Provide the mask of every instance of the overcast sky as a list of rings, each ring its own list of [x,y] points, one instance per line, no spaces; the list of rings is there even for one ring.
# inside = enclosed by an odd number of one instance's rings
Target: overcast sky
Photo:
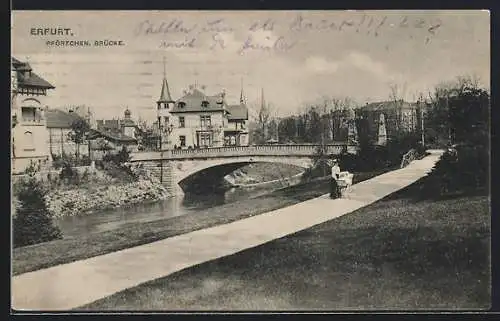
[[[323,96],[350,97],[361,103],[389,99],[391,84],[397,84],[403,97],[408,100],[414,100],[415,94],[421,91],[425,93],[438,83],[465,74],[478,76],[486,86],[490,80],[490,17],[487,11],[463,11],[254,11],[250,12],[184,11],[95,11],[50,11],[12,12],[12,55],[23,61],[28,59],[34,71],[56,86],[47,101],[50,107],[58,108],[70,105],[86,105],[91,107],[97,118],[120,117],[127,106],[132,112],[133,117],[152,119],[155,114],[155,102],[160,94],[163,71],[163,57],[165,57],[167,76],[173,98],[179,98],[190,84],[205,85],[207,94],[215,94],[225,88],[230,103],[238,103],[241,80],[249,105],[259,102],[262,87],[267,101],[281,114],[293,113],[306,102],[317,100]],[[123,40],[124,46],[114,47],[56,47],[47,45],[47,40],[107,40]],[[71,28],[72,36],[31,35],[31,28]],[[257,47],[272,47],[268,50]]]

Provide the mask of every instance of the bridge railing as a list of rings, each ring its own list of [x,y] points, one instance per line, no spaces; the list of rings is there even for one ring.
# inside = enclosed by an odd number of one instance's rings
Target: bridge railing
[[[243,146],[233,146],[217,147],[196,149],[167,150],[160,152],[140,152],[131,154],[133,161],[161,159],[176,159],[199,158],[231,157],[244,156],[312,156],[319,145],[292,144],[294,145],[265,145]],[[326,152],[333,155],[338,154],[346,150],[347,145],[343,143],[325,145]]]

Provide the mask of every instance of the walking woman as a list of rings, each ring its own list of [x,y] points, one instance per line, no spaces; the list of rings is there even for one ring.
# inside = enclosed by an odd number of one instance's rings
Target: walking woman
[[[336,159],[333,159],[333,164],[331,168],[330,192],[330,196],[333,200],[340,197],[340,188],[338,184],[337,179],[339,178],[340,172],[340,168]]]

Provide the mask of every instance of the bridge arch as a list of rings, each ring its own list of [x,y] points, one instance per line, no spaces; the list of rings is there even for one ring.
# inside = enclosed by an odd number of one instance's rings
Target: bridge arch
[[[172,165],[178,183],[188,177],[211,168],[218,168],[222,169],[227,168],[226,171],[233,167],[239,168],[252,163],[272,163],[294,165],[305,169],[312,165],[312,160],[307,157],[267,157],[258,156],[254,157],[240,157],[236,159],[232,158],[222,159],[198,160],[193,160],[188,162],[184,161],[173,161]],[[232,172],[231,170],[226,175]]]
[[[225,176],[238,169],[246,165],[254,163],[271,163],[279,165],[284,164],[292,165],[303,168],[308,168],[312,163],[311,159],[307,157],[260,157],[242,157],[237,159],[231,158],[227,159],[205,160],[186,162],[187,161],[178,162],[174,161],[172,164],[173,177],[174,179],[173,183],[179,186],[184,192],[192,190],[204,185],[209,185],[213,187],[222,186]]]

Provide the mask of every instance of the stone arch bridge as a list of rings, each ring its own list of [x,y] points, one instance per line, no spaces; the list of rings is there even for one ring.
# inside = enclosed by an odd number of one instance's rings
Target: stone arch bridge
[[[209,187],[214,188],[221,186],[224,176],[248,164],[261,162],[281,164],[289,164],[305,168],[309,167],[312,163],[311,157],[317,149],[318,145],[268,145],[224,147],[197,149],[168,150],[152,152],[139,152],[131,154],[131,162],[141,164],[162,179],[163,184],[172,195],[181,195],[185,192],[195,191],[201,187],[205,188]],[[326,153],[333,156],[346,152],[356,153],[357,148],[353,146],[348,146],[344,143],[326,145]]]

